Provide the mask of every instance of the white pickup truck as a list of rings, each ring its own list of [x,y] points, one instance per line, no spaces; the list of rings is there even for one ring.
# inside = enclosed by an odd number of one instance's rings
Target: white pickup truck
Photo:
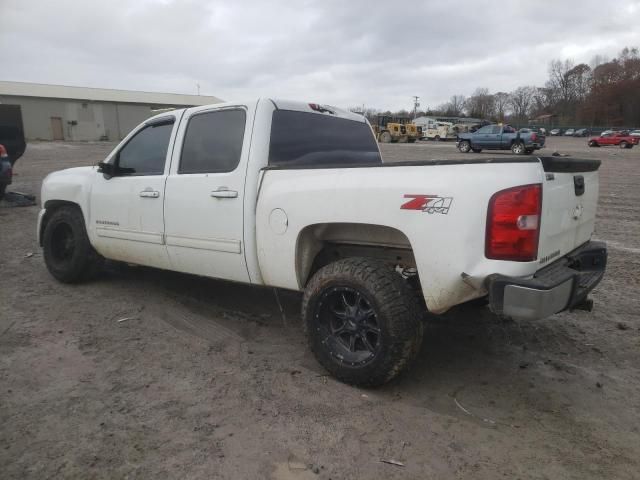
[[[265,99],[176,110],[151,118],[132,131],[99,166],[74,168],[50,174],[44,181],[37,231],[49,272],[61,282],[77,282],[94,273],[103,258],[250,284],[303,291],[302,316],[309,344],[320,363],[337,378],[355,385],[379,385],[406,369],[421,346],[425,311],[436,315],[464,302],[486,296],[493,312],[518,319],[538,319],[564,310],[591,306],[587,296],[603,276],[606,264],[606,245],[590,240],[594,227],[598,194],[598,161],[561,158],[509,157],[384,164],[371,128],[362,116],[316,104]]]

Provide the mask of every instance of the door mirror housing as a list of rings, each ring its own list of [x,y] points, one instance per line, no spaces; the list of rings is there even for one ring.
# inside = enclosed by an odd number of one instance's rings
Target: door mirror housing
[[[104,175],[105,179],[109,179],[116,175],[116,172],[117,168],[114,164],[106,162],[103,161],[98,164],[98,172],[102,173]]]

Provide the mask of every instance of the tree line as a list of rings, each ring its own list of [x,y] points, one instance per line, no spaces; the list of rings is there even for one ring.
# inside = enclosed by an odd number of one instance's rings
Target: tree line
[[[537,123],[536,119],[545,115],[551,115],[549,123],[557,125],[606,126],[640,127],[640,54],[638,48],[624,48],[617,57],[609,60],[598,55],[588,64],[556,59],[549,62],[548,79],[543,87],[521,86],[510,92],[492,92],[487,88],[477,88],[471,96],[454,95],[445,103],[435,108],[416,112],[418,116],[463,116],[516,124]],[[380,113],[399,116],[413,116],[413,112],[403,110],[396,112],[381,112],[371,109],[365,112],[371,119]]]

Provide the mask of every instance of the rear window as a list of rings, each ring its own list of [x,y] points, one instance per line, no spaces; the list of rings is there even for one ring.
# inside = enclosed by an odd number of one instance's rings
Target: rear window
[[[360,164],[378,164],[382,162],[376,141],[368,124],[321,114],[284,110],[276,110],[273,114],[270,143],[269,166],[336,166]]]

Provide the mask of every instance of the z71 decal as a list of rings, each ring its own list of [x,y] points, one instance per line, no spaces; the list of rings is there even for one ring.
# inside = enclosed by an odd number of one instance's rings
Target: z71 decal
[[[400,209],[413,210],[419,210],[431,214],[437,213],[447,215],[451,206],[454,197],[442,197],[434,195],[414,194],[405,194],[404,198],[412,199],[401,205]]]

